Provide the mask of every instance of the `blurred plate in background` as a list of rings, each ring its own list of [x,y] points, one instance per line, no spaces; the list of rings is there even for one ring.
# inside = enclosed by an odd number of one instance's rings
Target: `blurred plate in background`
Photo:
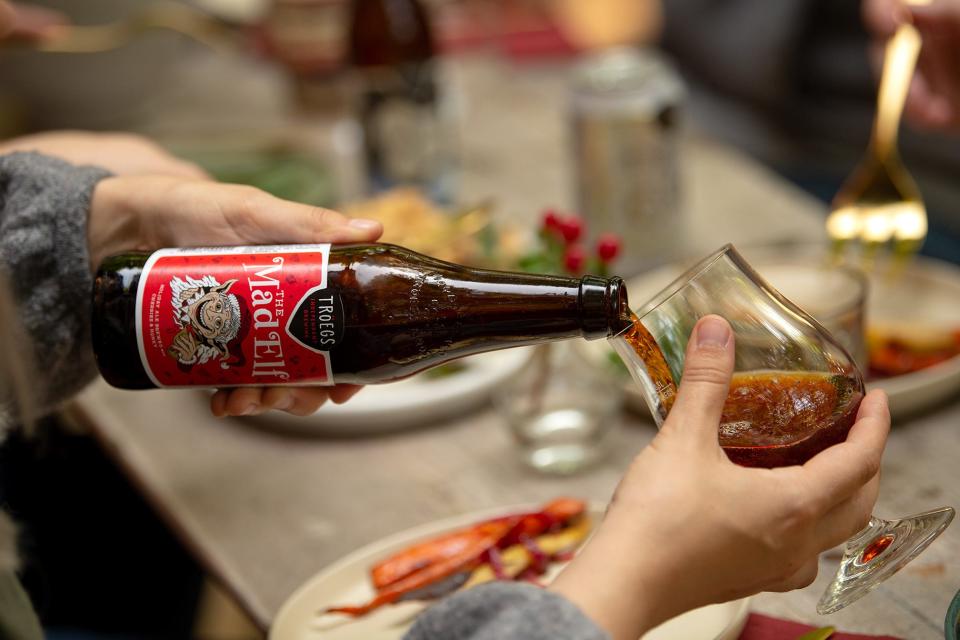
[[[939,332],[951,333],[960,328],[960,268],[950,263],[917,256],[898,278],[871,277],[867,308],[867,325],[899,327],[899,331],[914,335],[917,340],[922,340],[928,333]],[[884,389],[890,397],[890,407],[894,417],[909,415],[932,407],[957,395],[960,390],[960,356],[955,356],[943,362],[922,370],[869,382],[867,387]]]

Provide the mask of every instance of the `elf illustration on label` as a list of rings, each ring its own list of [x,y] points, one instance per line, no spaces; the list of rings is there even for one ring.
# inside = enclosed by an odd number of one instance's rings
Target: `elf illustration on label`
[[[238,281],[233,278],[221,284],[213,276],[207,275],[199,279],[185,276],[185,280],[175,276],[170,280],[171,302],[174,309],[174,319],[180,330],[167,350],[168,355],[184,365],[204,364],[214,358],[218,358],[223,368],[228,368],[229,349],[227,345],[237,337],[241,324],[240,305],[236,295],[229,293],[230,288]]]

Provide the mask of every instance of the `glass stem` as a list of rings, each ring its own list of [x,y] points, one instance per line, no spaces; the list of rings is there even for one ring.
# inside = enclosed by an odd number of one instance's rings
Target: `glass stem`
[[[845,543],[845,550],[849,553],[858,549],[864,549],[883,532],[888,528],[889,522],[872,515],[867,525]]]

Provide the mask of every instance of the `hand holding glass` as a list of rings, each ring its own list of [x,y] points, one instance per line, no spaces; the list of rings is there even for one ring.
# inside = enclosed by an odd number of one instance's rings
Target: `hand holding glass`
[[[642,390],[659,427],[672,406],[681,376],[686,343],[697,320],[712,313],[728,319],[736,338],[735,371],[719,427],[719,442],[731,460],[744,466],[773,467],[802,464],[825,448],[843,441],[854,421],[864,393],[863,379],[853,359],[816,320],[778,293],[750,267],[730,244],[686,272],[637,312],[633,326],[612,340]],[[835,612],[865,595],[919,554],[947,527],[954,515],[953,508],[943,508],[891,522],[872,517],[868,526],[846,543],[839,571],[817,606],[819,614]]]

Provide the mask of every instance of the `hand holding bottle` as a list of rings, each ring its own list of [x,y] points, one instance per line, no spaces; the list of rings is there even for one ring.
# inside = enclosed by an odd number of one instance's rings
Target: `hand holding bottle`
[[[579,606],[614,638],[637,638],[648,629],[680,613],[707,604],[735,599],[762,591],[786,591],[809,585],[817,577],[817,555],[845,541],[867,524],[878,490],[880,461],[890,422],[885,395],[873,391],[862,401],[858,417],[845,442],[826,449],[801,466],[760,469],[737,466],[726,457],[718,442],[718,425],[733,371],[734,341],[728,323],[715,315],[700,320],[689,343],[685,368],[676,403],[655,440],[637,456],[621,482],[608,513],[597,534],[551,587]]]
[[[382,226],[376,221],[349,218],[330,210],[284,201],[252,187],[214,183],[209,181],[162,176],[119,176],[103,179],[93,193],[88,222],[88,243],[92,267],[98,266],[105,256],[123,251],[195,246],[368,242],[376,240],[382,232]],[[248,387],[218,391],[211,397],[211,410],[215,416],[249,415],[271,409],[283,410],[296,415],[309,415],[328,399],[338,403],[346,401],[360,388],[354,385],[337,385],[328,387]]]

